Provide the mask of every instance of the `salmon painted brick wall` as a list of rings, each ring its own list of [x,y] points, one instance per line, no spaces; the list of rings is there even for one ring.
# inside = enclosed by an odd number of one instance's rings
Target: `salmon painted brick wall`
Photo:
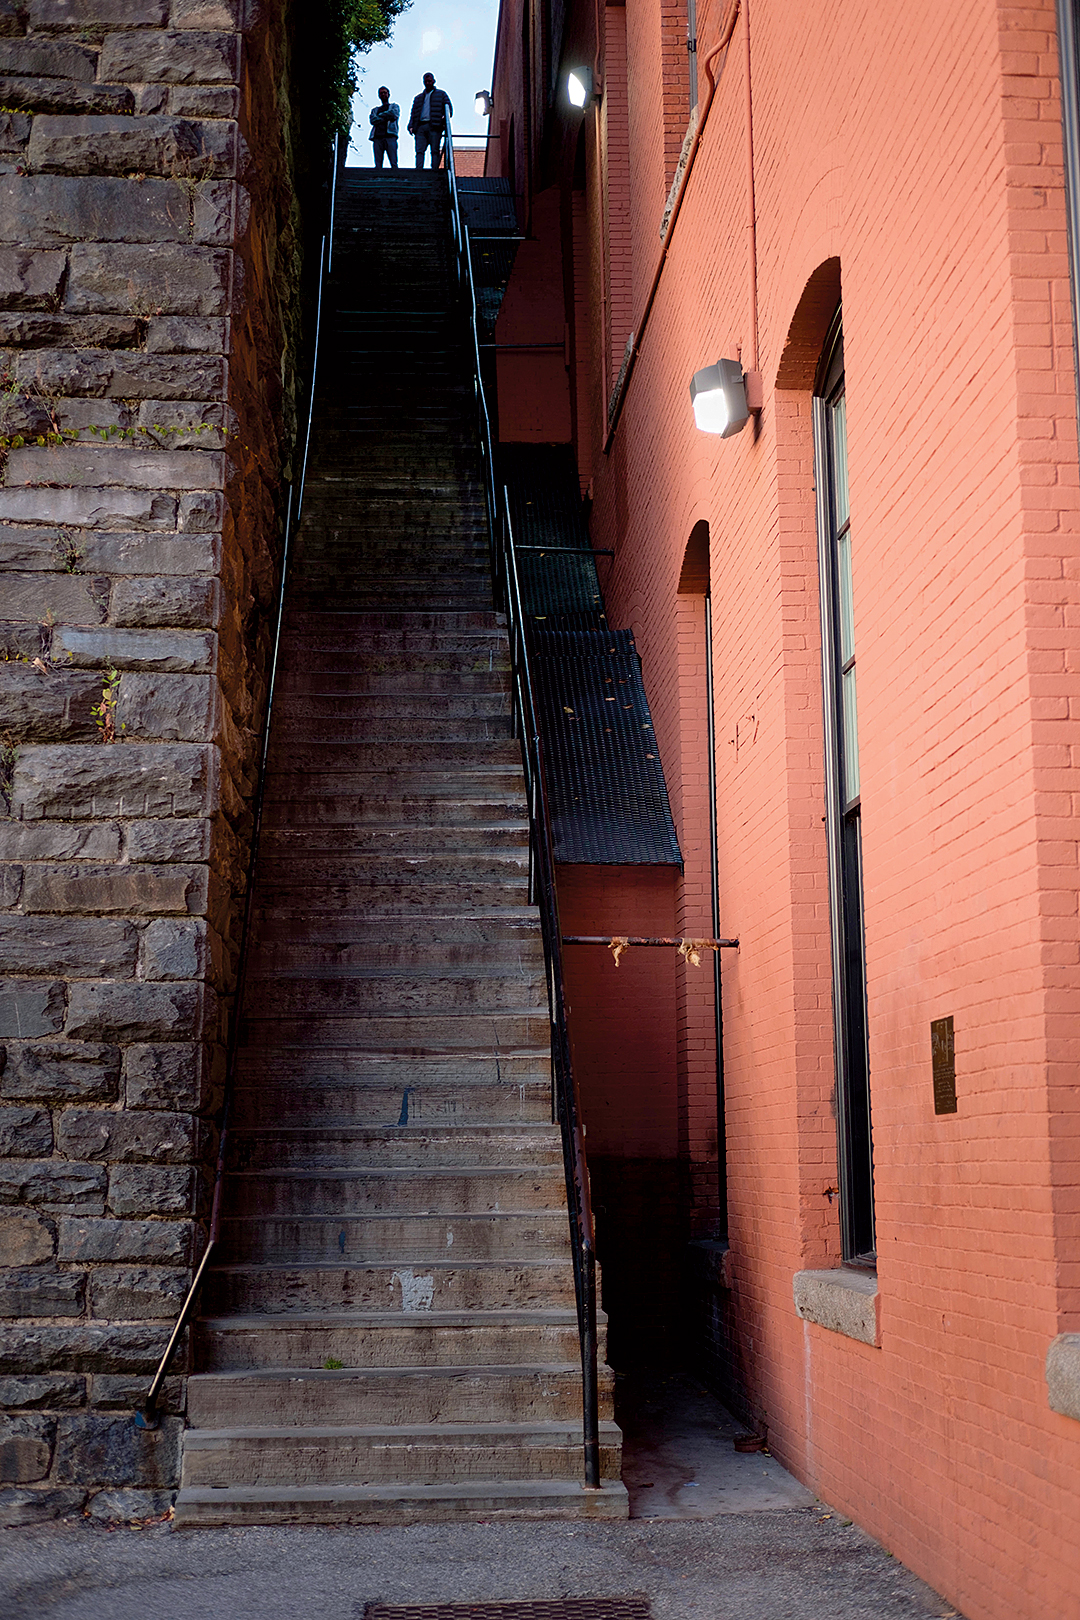
[[[581,1097],[603,1285],[602,1302],[609,1316],[609,1360],[618,1368],[658,1359],[678,1336],[683,1309],[680,1293],[680,1262],[688,1238],[686,1164],[680,1157],[681,1098],[676,1057],[676,1014],[681,979],[708,971],[684,966],[674,949],[633,947],[624,952],[617,968],[605,946],[568,944],[563,953],[574,1072]],[[670,867],[561,866],[557,871],[561,927],[565,934],[671,936],[675,928],[676,869]]]
[[[703,583],[685,572],[704,531],[713,626],[721,928],[741,941],[723,962],[732,1353],[748,1406],[779,1458],[975,1620],[1080,1618],[1080,1424],[1049,1410],[1043,1360],[1055,1333],[1080,1330],[1080,602],[1080,503],[1054,2],[887,0],[699,0],[701,125],[680,215],[662,245],[658,234],[676,88],[665,83],[664,13],[644,0],[627,0],[624,50],[603,73],[604,102],[584,117],[585,180],[561,267],[572,266],[574,431],[595,544],[616,551],[604,583],[611,622],[634,629],[687,868],[672,892],[672,931],[691,932],[708,916],[708,765],[701,704]],[[794,1272],[840,1265],[812,402],[816,366],[838,297],[843,295],[858,676],[868,1013],[875,1148],[880,1344],[872,1347],[798,1318],[791,1293]],[[706,981],[671,979],[667,1074],[625,1098],[627,1135],[588,1141],[601,1163],[670,1128],[675,1162],[707,1167],[716,1126]],[[694,371],[724,355],[762,372],[763,410],[728,442],[695,432],[687,389]],[[958,1113],[934,1115],[929,1023],[955,1019]],[[607,396],[621,360],[609,298],[630,266],[625,326],[639,344],[614,435],[606,433]],[[589,987],[574,1035],[586,1070],[617,1018]],[[573,905],[583,933],[619,912],[618,894],[581,884]],[[573,49],[592,48],[593,6],[575,0],[567,26]],[[630,153],[624,212],[611,135],[623,119]]]
[[[798,9],[758,0],[751,13],[760,356],[751,353],[741,18],[720,81],[611,454],[594,476],[596,542],[619,547],[608,596],[614,622],[635,628],[668,776],[681,769],[677,578],[694,522],[711,524],[723,927],[743,942],[724,974],[731,1238],[740,1367],[778,1455],[974,1617],[1077,1613],[1080,1427],[1048,1411],[1042,1361],[1052,1335],[1075,1320],[1075,1199],[1076,835],[1073,758],[1076,453],[1053,10],[965,2],[941,14],[919,5],[873,12],[844,2]],[[882,1344],[873,1349],[797,1319],[790,1295],[794,1270],[838,1263],[831,1028],[810,386],[797,352],[825,335],[798,327],[801,296],[815,269],[839,259],[845,316]],[[724,444],[694,433],[685,389],[698,366],[738,353],[766,376],[766,406],[756,427]],[[954,1118],[933,1115],[928,1023],[950,1012],[956,1020],[960,1106]],[[650,222],[634,220],[634,252],[645,252]]]

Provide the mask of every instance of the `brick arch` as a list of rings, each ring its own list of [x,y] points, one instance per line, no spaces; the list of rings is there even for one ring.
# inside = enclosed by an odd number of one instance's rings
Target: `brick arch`
[[[812,387],[829,327],[840,301],[841,293],[840,259],[834,256],[826,260],[817,267],[807,281],[789,327],[778,369],[775,384],[776,390],[809,391]]]
[[[709,588],[710,566],[710,532],[708,520],[701,519],[694,525],[685,549],[678,586],[678,595],[704,595]]]

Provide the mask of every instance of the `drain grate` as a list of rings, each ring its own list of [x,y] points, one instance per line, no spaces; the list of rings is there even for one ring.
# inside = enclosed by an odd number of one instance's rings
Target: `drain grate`
[[[400,1605],[377,1603],[366,1605],[363,1620],[652,1620],[648,1600],[640,1595],[610,1598],[590,1597],[527,1601]]]

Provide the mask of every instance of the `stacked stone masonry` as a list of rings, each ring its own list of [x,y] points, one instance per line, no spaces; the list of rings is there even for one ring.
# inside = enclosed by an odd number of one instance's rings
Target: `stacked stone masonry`
[[[0,1523],[85,1510],[104,1519],[162,1512],[176,1483],[184,1378],[169,1381],[169,1415],[157,1434],[140,1433],[130,1419],[169,1333],[199,1251],[222,1076],[224,1015],[234,978],[239,907],[290,441],[291,375],[299,244],[289,162],[287,43],[279,7],[213,0],[0,0],[0,1173]]]

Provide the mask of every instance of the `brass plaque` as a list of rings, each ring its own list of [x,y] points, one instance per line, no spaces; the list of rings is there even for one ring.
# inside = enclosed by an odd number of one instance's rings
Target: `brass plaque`
[[[957,1113],[955,1065],[954,1021],[952,1016],[931,1021],[931,1043],[934,1101],[935,1113],[939,1115]]]

